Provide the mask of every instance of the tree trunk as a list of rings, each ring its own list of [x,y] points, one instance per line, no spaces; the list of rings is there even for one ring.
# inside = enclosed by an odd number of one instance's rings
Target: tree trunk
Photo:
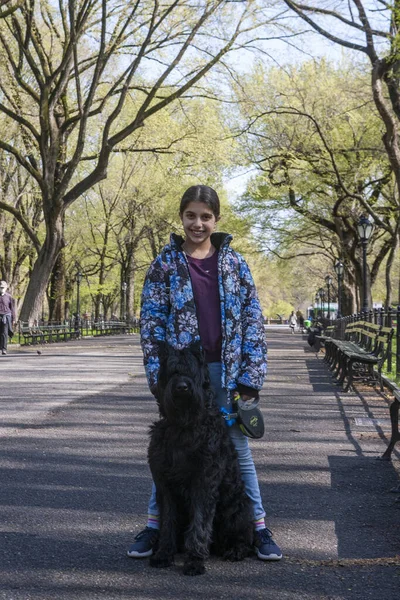
[[[396,228],[395,243],[389,253],[386,265],[385,273],[386,283],[386,293],[385,306],[390,307],[392,304],[392,290],[393,292],[391,275],[397,248],[398,246],[398,242],[399,224],[398,222]]]
[[[356,303],[355,298],[353,292],[347,285],[343,284],[342,289],[341,316],[347,316],[356,313]]]
[[[42,309],[43,301],[46,291],[48,282],[60,251],[64,245],[62,219],[62,215],[58,215],[47,224],[46,238],[34,265],[25,296],[20,315],[20,320],[31,325],[40,318]]]
[[[397,303],[399,307],[400,305],[400,255],[399,257],[399,271],[398,290],[398,299]],[[397,244],[399,249],[399,253],[397,254],[400,254],[400,229],[399,227],[398,235],[398,239]]]
[[[127,304],[126,311],[128,320],[135,317],[134,295],[135,293],[134,279],[134,275],[131,276],[128,281],[127,296]]]
[[[99,321],[101,312],[101,294],[96,294],[94,301],[94,315],[95,321]]]
[[[50,293],[49,320],[59,322],[63,322],[65,318],[65,260],[64,251],[61,249],[52,272],[50,284]]]
[[[137,239],[135,244],[131,243],[127,244],[127,263],[126,278],[127,284],[126,301],[126,305],[125,310],[128,320],[135,316],[134,309],[134,292],[135,288],[134,283],[136,267],[135,255],[135,251],[137,246]]]
[[[4,259],[3,274],[2,272],[3,277],[7,282],[9,286],[12,286],[13,281],[12,280],[12,265],[13,263],[12,258],[13,247],[11,241],[12,236],[15,232],[15,227],[10,230],[5,232],[3,237],[4,239]]]

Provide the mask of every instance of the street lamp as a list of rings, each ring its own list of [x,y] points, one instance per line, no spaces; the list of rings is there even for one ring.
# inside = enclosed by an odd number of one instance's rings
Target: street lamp
[[[369,309],[369,296],[368,291],[367,268],[367,254],[366,254],[368,242],[372,234],[374,226],[365,215],[362,215],[357,224],[358,235],[362,244],[363,256],[363,300],[362,311],[366,313]]]
[[[328,301],[327,299],[328,305],[328,320],[330,320],[330,288],[332,283],[332,279],[329,274],[325,277],[325,281],[327,286],[327,293]]]
[[[76,314],[75,325],[75,329],[78,330],[80,329],[80,284],[82,280],[82,273],[78,271],[76,274],[77,292],[77,303]]]
[[[319,296],[321,301],[321,317],[324,317],[323,306],[325,296],[325,292],[323,288],[320,288],[318,291]]]
[[[314,318],[317,319],[318,313],[318,306],[320,298],[319,297],[319,293],[317,290],[315,297],[315,313]]]
[[[126,320],[126,309],[127,305],[126,301],[127,283],[125,282],[123,282],[121,288],[122,286],[122,317],[125,322]]]
[[[335,265],[334,267],[337,275],[338,287],[338,303],[337,318],[341,318],[341,304],[342,306],[341,297],[341,291],[342,281],[344,273],[344,267],[343,263],[339,260]]]

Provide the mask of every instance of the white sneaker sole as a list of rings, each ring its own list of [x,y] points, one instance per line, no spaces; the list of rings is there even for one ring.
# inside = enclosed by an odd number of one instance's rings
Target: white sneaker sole
[[[266,555],[261,554],[257,548],[255,548],[257,555],[258,558],[262,560],[269,561],[278,561],[282,559],[282,554],[280,555],[274,554]]]
[[[150,550],[144,553],[139,553],[136,551],[129,551],[128,549],[127,556],[135,558],[143,558],[151,556],[153,554],[153,550],[151,548]]]

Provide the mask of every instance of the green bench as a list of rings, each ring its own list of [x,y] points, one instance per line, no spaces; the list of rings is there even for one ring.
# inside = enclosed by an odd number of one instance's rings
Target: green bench
[[[330,339],[335,336],[336,331],[336,327],[333,325],[331,325],[326,327],[320,335],[315,335],[315,339],[319,341],[321,347],[325,347],[326,343],[326,341]]]
[[[129,328],[125,322],[121,321],[100,321],[95,323],[94,322],[93,331],[93,335],[96,336],[108,335],[123,334],[128,332]]]
[[[326,354],[326,361],[341,385],[343,385],[343,391],[347,392],[352,386],[355,380],[367,383],[374,383],[379,380],[381,390],[383,387],[381,373],[383,365],[387,357],[393,335],[395,329],[364,321],[356,321],[346,326],[344,340],[336,339],[332,337],[325,340]]]
[[[67,325],[31,326],[23,325],[20,328],[20,338],[24,346],[25,345],[31,345],[65,341],[72,339],[79,339],[80,331]]]

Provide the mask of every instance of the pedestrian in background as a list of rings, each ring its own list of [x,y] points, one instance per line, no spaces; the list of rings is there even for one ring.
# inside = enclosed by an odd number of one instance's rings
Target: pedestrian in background
[[[289,326],[291,330],[291,333],[294,334],[296,325],[297,325],[297,319],[295,314],[293,310],[289,318]]]
[[[13,337],[13,331],[12,326],[16,319],[15,314],[15,304],[13,298],[7,291],[8,285],[3,279],[0,283],[0,348],[2,356],[7,354],[8,337]]]

